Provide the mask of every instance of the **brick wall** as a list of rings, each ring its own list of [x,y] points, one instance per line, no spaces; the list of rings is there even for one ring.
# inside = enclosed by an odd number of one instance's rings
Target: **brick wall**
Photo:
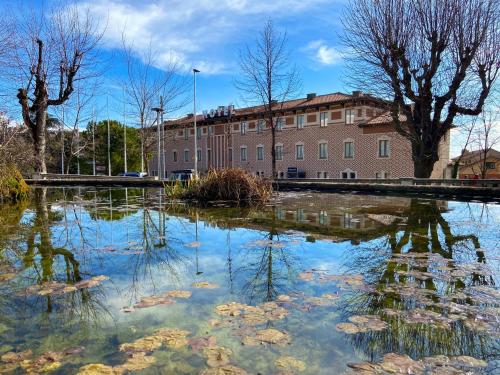
[[[357,178],[375,178],[376,176],[390,178],[413,177],[413,166],[409,142],[397,133],[392,126],[385,124],[362,127],[357,125],[369,115],[376,113],[378,109],[362,106],[346,109],[354,109],[354,124],[346,124],[345,116],[346,108],[325,109],[328,126],[320,127],[320,111],[304,113],[304,129],[297,129],[296,113],[283,116],[283,130],[276,132],[276,145],[283,145],[283,160],[277,160],[277,171],[286,174],[287,167],[296,167],[306,172],[306,177],[313,178],[318,177],[318,172],[322,172],[321,177],[335,178],[342,178],[342,172],[354,172]],[[199,171],[206,171],[209,167],[208,157],[210,153],[212,167],[217,149],[224,154],[223,166],[240,167],[253,173],[260,172],[266,177],[271,177],[271,130],[266,128],[261,132],[257,131],[256,120],[247,121],[246,134],[241,134],[239,123],[234,122],[228,126],[222,125],[212,125],[212,131],[202,132],[202,137],[198,141],[198,148],[202,150],[202,157],[198,163]],[[178,129],[167,130],[166,149],[166,169],[168,173],[177,169],[191,169],[194,165],[193,159],[194,133],[190,131],[187,141]],[[449,133],[441,145],[440,154],[442,159],[437,164],[432,177],[441,178],[449,159]],[[389,157],[378,157],[378,142],[383,139],[389,141]],[[354,143],[354,157],[350,159],[344,157],[344,144],[347,140]],[[327,159],[320,159],[319,146],[322,142],[327,143]],[[303,144],[304,160],[296,160],[296,144]],[[247,147],[247,161],[240,161],[240,151],[242,147]],[[257,160],[257,147],[264,147],[264,160]],[[184,162],[184,150],[189,150],[189,160]],[[173,161],[173,150],[177,150],[177,162]],[[157,169],[155,161],[151,166],[152,171]],[[232,149],[232,163],[229,155]]]

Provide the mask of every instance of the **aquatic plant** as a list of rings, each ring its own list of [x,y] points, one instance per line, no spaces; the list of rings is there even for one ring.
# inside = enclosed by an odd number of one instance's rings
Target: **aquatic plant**
[[[226,201],[240,205],[261,204],[266,202],[271,198],[273,189],[270,181],[261,178],[253,175],[241,169],[235,168],[218,170],[211,170],[204,176],[198,179],[190,181],[186,183],[177,182],[172,185],[165,187],[167,196],[178,199],[189,199],[204,203],[211,201]]]
[[[20,200],[28,198],[30,190],[16,166],[4,162],[0,160],[0,201],[5,200]]]

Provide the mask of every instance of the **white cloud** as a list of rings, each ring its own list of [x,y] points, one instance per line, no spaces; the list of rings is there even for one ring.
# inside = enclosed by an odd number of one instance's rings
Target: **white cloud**
[[[329,0],[312,0],[308,1],[296,0],[221,0],[217,2],[210,0],[161,0],[147,2],[130,0],[88,0],[79,4],[89,8],[90,12],[107,25],[103,40],[106,47],[113,48],[121,47],[122,32],[128,41],[133,43],[135,52],[139,54],[147,49],[148,43],[152,43],[159,56],[158,63],[160,69],[167,61],[166,56],[172,56],[181,67],[189,69],[193,66],[199,67],[206,74],[219,74],[228,71],[234,63],[224,56],[225,49],[241,41],[244,37],[259,29],[265,19],[272,17],[273,19],[298,14],[328,1]],[[326,60],[331,59],[331,50],[322,51]]]
[[[322,65],[333,65],[341,62],[342,58],[342,53],[337,47],[330,46],[323,40],[315,40],[310,42],[307,46],[302,49],[311,59],[318,63]]]

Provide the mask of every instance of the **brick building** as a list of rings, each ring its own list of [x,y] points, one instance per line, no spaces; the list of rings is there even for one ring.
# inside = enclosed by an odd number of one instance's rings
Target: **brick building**
[[[306,98],[277,103],[273,109],[275,113],[277,170],[279,177],[286,178],[288,168],[295,168],[304,172],[306,178],[396,178],[413,176],[410,142],[397,133],[389,115],[383,108],[383,102],[375,97],[355,91],[352,95],[337,93],[324,95],[308,94]],[[264,119],[263,106],[258,106],[239,109],[223,108],[197,116],[198,169],[201,173],[211,168],[239,167],[262,176],[270,177],[272,173],[271,144],[271,129]],[[194,168],[194,116],[191,114],[183,118],[165,122],[165,170],[167,175],[174,170]],[[435,165],[432,178],[441,178],[449,159],[449,134],[440,145],[440,159]],[[158,163],[155,156],[149,168],[153,175],[157,175]]]

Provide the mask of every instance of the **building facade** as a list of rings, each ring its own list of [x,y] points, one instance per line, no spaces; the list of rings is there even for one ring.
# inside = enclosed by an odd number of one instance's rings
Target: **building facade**
[[[461,179],[482,178],[484,173],[484,179],[500,179],[500,152],[494,149],[491,149],[486,152],[480,150],[470,151],[465,151],[460,160],[460,163],[458,167],[458,173],[457,177]],[[452,164],[456,162],[459,157],[452,159]]]
[[[359,92],[354,91],[352,95],[338,93],[323,95],[308,94],[306,98],[298,99],[277,104],[273,108],[276,131],[276,167],[279,178],[286,178],[289,168],[296,169],[308,178],[396,178],[413,176],[413,166],[410,143],[397,133],[390,117],[386,111],[381,100]],[[197,137],[198,168],[201,174],[211,168],[237,167],[264,177],[271,177],[272,171],[271,146],[271,126],[266,122],[262,106],[241,109],[221,108],[208,114],[197,115],[197,135],[194,130],[194,115],[165,123],[164,169],[166,177],[174,170],[194,168],[194,138]],[[441,178],[449,159],[449,135],[447,135],[440,146],[440,161],[436,163],[432,178]],[[154,157],[150,166],[153,176],[158,174],[158,159]]]

